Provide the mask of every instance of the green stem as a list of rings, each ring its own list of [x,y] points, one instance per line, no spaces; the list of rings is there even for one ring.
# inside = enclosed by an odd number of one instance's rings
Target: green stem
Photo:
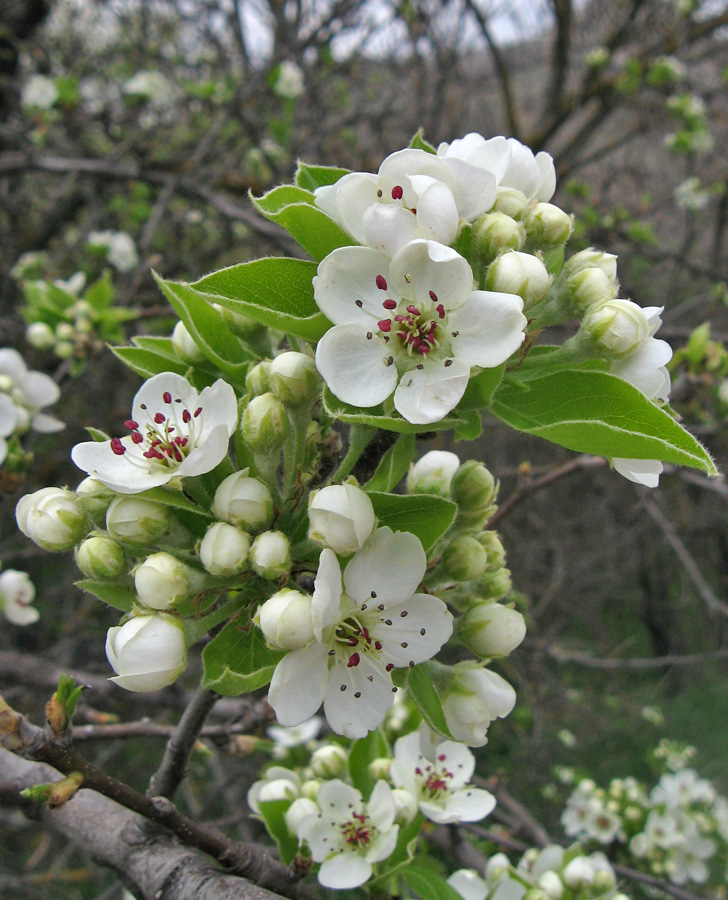
[[[188,620],[185,624],[185,628],[190,645],[195,643],[214,626],[224,621],[241,608],[245,603],[247,599],[244,592],[238,592],[235,596],[208,614],[197,620]]]
[[[350,430],[349,446],[346,454],[344,458],[336,471],[324,483],[329,484],[333,482],[340,483],[348,476],[358,461],[363,451],[372,439],[377,429],[371,426],[353,424]]]

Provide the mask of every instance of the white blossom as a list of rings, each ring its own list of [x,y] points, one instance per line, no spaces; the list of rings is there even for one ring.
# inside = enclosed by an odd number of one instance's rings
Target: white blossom
[[[308,511],[310,525],[309,532],[310,537],[325,544],[337,553],[343,555],[360,550],[374,529],[375,516],[371,500],[363,490],[352,484],[328,485],[310,496]]]
[[[35,588],[27,573],[16,570],[8,569],[0,574],[0,611],[9,622],[15,625],[30,625],[39,619],[39,611],[31,605],[35,597]]]
[[[106,653],[109,662],[117,675],[109,679],[127,690],[138,692],[155,691],[173,683],[185,668],[187,660],[187,645],[182,622],[163,612],[151,615],[135,616],[121,626],[110,628],[107,634]]]
[[[276,725],[270,726],[265,733],[274,741],[273,758],[279,758],[284,757],[290,748],[307,744],[317,737],[324,721],[319,717],[315,716],[295,726],[287,727]]]
[[[41,433],[53,433],[64,429],[65,425],[53,417],[39,411],[60,399],[60,390],[52,378],[40,372],[29,370],[20,354],[12,348],[1,348],[0,353],[0,438],[7,437],[16,432],[21,434],[31,428]]]
[[[21,93],[21,103],[24,108],[31,108],[47,110],[52,108],[59,98],[59,93],[58,88],[53,80],[40,74],[37,74],[30,77],[23,87]]]
[[[279,96],[286,99],[294,99],[303,94],[305,87],[303,70],[294,62],[289,60],[285,60],[280,64],[277,78],[273,87],[274,92]]]
[[[495,718],[502,718],[510,714],[516,702],[516,694],[511,685],[496,673],[486,668],[467,668],[463,667],[454,669],[450,683],[444,694],[442,702],[448,729],[455,739],[474,747],[483,746],[487,741],[486,733],[490,724]]]

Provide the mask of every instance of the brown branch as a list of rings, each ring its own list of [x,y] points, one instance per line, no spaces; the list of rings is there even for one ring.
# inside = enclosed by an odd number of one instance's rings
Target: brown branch
[[[620,670],[646,670],[665,667],[700,665],[711,659],[723,659],[728,658],[728,648],[699,654],[675,654],[656,657],[638,658],[597,658],[578,651],[569,651],[557,646],[548,647],[543,645],[538,646],[531,644],[530,648],[546,655],[559,663],[580,665],[589,668],[611,671]]]

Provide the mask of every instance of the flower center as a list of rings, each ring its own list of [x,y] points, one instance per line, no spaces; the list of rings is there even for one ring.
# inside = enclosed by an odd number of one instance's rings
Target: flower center
[[[125,421],[125,427],[129,429],[132,442],[145,448],[142,454],[146,459],[159,462],[169,468],[175,468],[184,461],[195,445],[195,425],[201,422],[202,406],[191,412],[183,405],[180,418],[175,414],[167,415],[157,410],[143,425],[132,419]],[[111,440],[111,449],[116,455],[123,456],[128,449],[118,437]],[[182,404],[181,398],[173,398],[169,390],[162,394],[163,405]],[[146,404],[141,404],[141,409],[149,414]]]
[[[351,615],[336,625],[334,633],[335,648],[329,652],[333,655],[348,657],[347,662],[347,668],[357,667],[360,663],[362,653],[369,653],[378,656],[382,648],[382,643],[372,637],[367,627],[361,623],[355,615]]]
[[[449,782],[453,777],[453,773],[446,769],[444,766],[440,767],[427,764],[424,768],[416,767],[415,772],[421,782],[421,787],[423,795],[432,800],[440,800],[447,794],[450,789]],[[437,758],[441,762],[445,762],[445,756],[442,755]]]
[[[345,841],[349,846],[364,849],[368,846],[372,838],[372,829],[369,825],[368,818],[365,814],[357,813],[352,813],[351,819],[346,822],[342,825],[342,834]]]
[[[410,356],[417,354],[425,356],[439,347],[442,334],[441,326],[446,316],[444,305],[439,300],[434,291],[430,290],[428,300],[420,301],[416,304],[403,299],[398,302],[391,298],[384,299],[382,306],[390,316],[379,320],[377,324],[380,331],[388,341],[390,333],[393,333]],[[387,292],[387,281],[381,274],[376,277],[377,288]]]

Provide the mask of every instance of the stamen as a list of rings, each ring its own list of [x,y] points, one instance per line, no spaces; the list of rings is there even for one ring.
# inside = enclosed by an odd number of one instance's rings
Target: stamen
[[[398,185],[391,190],[391,195],[394,200],[401,200],[403,197],[403,188]]]
[[[122,444],[120,438],[116,437],[111,440],[111,448],[114,454],[121,456],[125,453],[127,448]]]
[[[443,304],[440,304],[436,306],[436,310],[438,313],[440,319],[444,319],[445,315],[445,310]]]
[[[408,312],[415,316],[419,316],[420,312],[416,306],[412,305],[408,305],[406,308]]]
[[[386,333],[390,332],[392,324],[390,319],[379,320],[377,324],[380,330]]]
[[[347,667],[355,667],[359,665],[360,661],[360,655],[357,653],[353,653],[350,657],[347,663]]]
[[[198,407],[200,408],[197,408],[194,414],[195,419],[196,418],[200,415],[202,411],[202,407]]]
[[[172,401],[171,393],[169,392],[164,392],[163,395],[163,401],[169,405]]]
[[[154,418],[154,422],[157,424],[161,424],[166,421],[165,420],[165,416],[159,412],[155,414]]]
[[[393,299],[386,299],[382,304],[384,308],[388,310],[392,310],[396,308],[397,304]]]
[[[125,427],[130,430],[134,430],[138,429],[139,425],[136,421],[129,419],[131,420],[127,420],[124,424]]]
[[[433,303],[438,303],[438,298],[434,291],[430,290],[429,295]]]
[[[183,411],[182,418],[184,423],[186,424],[190,422],[192,418],[192,416],[189,411],[190,410],[184,409]]]
[[[386,292],[387,288],[387,282],[385,278],[381,275],[377,275],[375,280],[377,288]]]

